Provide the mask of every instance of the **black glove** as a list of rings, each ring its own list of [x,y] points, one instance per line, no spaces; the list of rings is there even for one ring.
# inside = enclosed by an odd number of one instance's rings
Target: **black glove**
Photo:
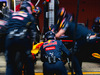
[[[96,34],[92,35],[93,34],[88,34],[86,38],[87,39],[87,43],[88,42],[97,38]]]

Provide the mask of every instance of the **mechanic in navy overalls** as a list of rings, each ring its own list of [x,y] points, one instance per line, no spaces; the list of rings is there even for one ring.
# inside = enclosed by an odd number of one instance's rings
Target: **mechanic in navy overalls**
[[[23,1],[22,5],[21,6],[20,11],[12,13],[12,16],[11,14],[7,27],[8,27],[7,31],[6,42],[5,48],[6,46],[6,54],[7,58],[6,59],[7,63],[6,70],[6,75],[23,75],[21,74],[22,70],[22,65],[19,64],[19,65],[20,66],[16,65],[15,56],[17,51],[20,51],[22,56],[24,57],[25,65],[26,67],[27,65],[27,71],[28,75],[34,75],[34,69],[33,60],[31,52],[32,48],[32,45],[34,42],[36,34],[35,29],[36,31],[36,28],[34,24],[34,17],[32,16],[32,12],[34,8],[34,6],[31,2],[27,1]]]
[[[75,26],[75,22],[70,22],[66,19],[68,18],[64,18],[60,24],[59,27],[60,29],[58,33],[57,31],[56,37],[58,38],[64,34],[68,36],[70,37],[68,38],[75,39],[76,40],[77,46],[77,51],[76,52],[78,55],[79,56],[78,59],[81,59],[80,64],[82,61],[81,55],[82,56],[85,56],[86,58],[86,54],[84,55],[85,51],[84,53],[85,50],[87,54],[91,49],[89,48],[95,43],[95,39],[93,40],[86,40],[88,39],[92,38],[90,39],[96,38],[96,37],[95,33],[88,29],[84,26],[80,24],[77,25],[76,36],[75,38],[74,36],[75,32],[74,34]],[[77,66],[76,68],[75,66],[75,70],[78,70]],[[81,74],[76,74],[79,75]]]
[[[67,49],[61,41],[55,39],[55,34],[51,31],[47,31],[49,32],[45,33],[45,40],[48,40],[45,42],[44,43],[41,47],[40,49],[41,51],[41,59],[44,63],[43,64],[43,71],[44,75],[54,75],[52,74],[56,73],[56,75],[67,75],[67,71],[64,65],[64,62],[62,62],[62,52],[65,52],[69,58],[71,56],[71,52]],[[75,56],[74,57],[74,61],[77,62],[76,60],[77,60]],[[80,75],[82,75],[81,73]]]

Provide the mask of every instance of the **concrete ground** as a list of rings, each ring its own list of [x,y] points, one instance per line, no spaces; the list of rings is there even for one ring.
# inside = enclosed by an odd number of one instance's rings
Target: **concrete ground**
[[[84,75],[100,75],[100,63],[87,62],[83,62],[82,70]],[[3,54],[0,54],[0,75],[5,75],[6,70],[6,66],[5,57]],[[42,71],[43,73],[42,68],[42,63],[39,58],[39,56],[37,56],[37,60],[38,59],[35,66],[35,72],[36,74],[34,75],[43,75]],[[68,64],[67,63],[65,64],[67,71],[68,69],[68,75],[70,75],[71,74],[69,70]]]

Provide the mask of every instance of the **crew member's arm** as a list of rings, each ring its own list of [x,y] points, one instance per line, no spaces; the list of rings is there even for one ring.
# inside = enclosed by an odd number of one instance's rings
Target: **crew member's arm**
[[[65,30],[64,29],[60,29],[58,33],[56,34],[56,38],[58,38],[64,34],[65,32]]]
[[[36,25],[34,23],[34,17],[32,17],[32,21],[30,22],[32,22],[30,26],[31,30],[30,28],[31,32],[31,34],[33,45],[35,42],[37,34],[36,29]]]
[[[67,29],[68,29],[69,25],[68,21],[65,19],[65,20],[61,22],[60,27],[61,28],[56,35],[57,39],[58,38],[64,34]]]

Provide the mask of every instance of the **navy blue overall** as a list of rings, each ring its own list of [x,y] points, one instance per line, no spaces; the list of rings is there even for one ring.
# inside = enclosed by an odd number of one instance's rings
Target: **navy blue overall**
[[[80,67],[77,67],[79,65],[78,63],[80,63],[80,66],[81,66],[83,58],[87,58],[86,53],[88,53],[90,49],[90,48],[95,43],[95,40],[91,40],[91,41],[87,42],[87,39],[86,39],[88,35],[88,34],[94,35],[95,33],[85,27],[86,27],[80,24],[77,25],[76,36],[74,37],[74,35],[75,33],[74,33],[75,31],[74,31],[75,30],[75,23],[74,22],[68,22],[61,28],[64,29],[66,32],[65,32],[65,35],[69,36],[69,38],[71,38],[71,39],[75,39],[77,43],[77,47],[78,49],[77,49],[77,52],[75,53],[79,61],[79,62],[77,60],[76,67],[73,68],[77,71],[77,73],[81,73],[80,71],[77,70],[82,69]],[[81,75],[81,74],[77,74],[77,75]],[[82,57],[84,57],[82,58]],[[85,54],[84,54],[85,53]]]
[[[43,71],[44,75],[54,75],[52,74],[56,73],[56,75],[67,75],[67,71],[64,65],[64,62],[61,61],[62,55],[62,50],[64,52],[69,56],[70,55],[70,51],[66,48],[62,42],[58,40],[48,40],[47,42],[43,42],[45,43],[41,46],[40,51],[41,49],[41,59],[44,63],[43,64]],[[49,63],[46,58],[47,56],[47,59],[50,55],[50,57],[54,56],[56,58],[56,62],[54,63]]]
[[[6,71],[6,75],[21,75],[22,68],[19,68],[22,66],[21,64],[20,67],[18,67],[18,64],[16,67],[16,60],[15,62],[16,56],[16,52],[18,51],[20,52],[22,57],[23,57],[24,62],[23,62],[27,68],[25,69],[27,69],[27,73],[30,75],[34,75],[34,64],[32,58],[31,52],[32,46],[32,41],[33,43],[31,36],[33,36],[31,32],[34,31],[35,31],[34,18],[32,15],[27,12],[23,11],[19,11],[19,12],[12,13],[12,15],[10,17],[7,27],[8,27],[6,39],[6,46],[5,44],[6,50],[6,58],[7,64]],[[22,31],[25,32],[23,36],[21,33]],[[15,28],[15,32],[14,34],[10,33],[13,31],[13,33]],[[20,71],[20,74],[18,74],[18,71]]]

